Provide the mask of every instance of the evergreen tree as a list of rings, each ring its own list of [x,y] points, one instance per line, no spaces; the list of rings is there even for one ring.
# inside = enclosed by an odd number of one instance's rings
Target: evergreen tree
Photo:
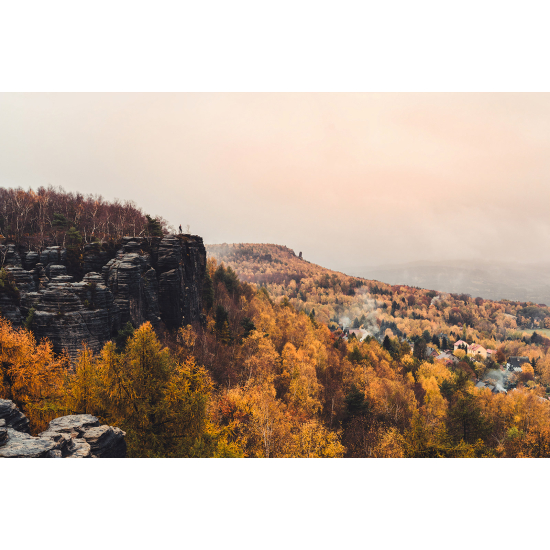
[[[204,308],[207,312],[211,310],[213,306],[214,302],[215,293],[214,292],[213,282],[208,269],[205,272],[203,284],[203,304]]]
[[[237,275],[234,270],[230,267],[225,268],[223,264],[220,264],[216,270],[214,274],[214,284],[221,282],[226,288],[229,294],[232,295],[239,291],[240,285]]]
[[[363,358],[363,357],[357,346],[355,345],[352,352],[349,355],[349,360],[353,362],[360,362]]]
[[[415,357],[421,361],[425,359],[426,351],[426,343],[424,339],[420,338],[415,341],[414,345],[413,356]]]
[[[147,234],[152,237],[157,236],[163,237],[162,227],[160,223],[156,218],[152,218],[148,215],[146,215],[147,221]]]
[[[117,350],[118,352],[122,352],[127,342],[128,338],[132,337],[134,333],[134,328],[131,322],[129,320],[124,326],[124,327],[119,330],[115,338]]]
[[[241,325],[244,329],[244,331],[243,338],[247,338],[250,334],[250,333],[256,329],[255,325],[250,318],[246,317],[241,320]]]
[[[224,324],[228,322],[228,313],[226,309],[219,303],[216,308],[215,319],[215,329],[217,333],[221,333],[224,327]]]
[[[82,241],[83,240],[81,235],[79,231],[73,226],[68,230],[66,235],[68,243],[69,246],[73,246],[74,247],[79,245]]]
[[[52,224],[53,227],[56,227],[63,228],[67,226],[69,222],[65,216],[61,214],[57,213],[55,213],[53,217]]]

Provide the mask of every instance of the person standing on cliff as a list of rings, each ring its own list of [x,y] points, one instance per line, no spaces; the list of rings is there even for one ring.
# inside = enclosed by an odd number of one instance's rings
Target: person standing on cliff
[[[179,233],[182,234],[182,227],[180,223],[179,228]]]

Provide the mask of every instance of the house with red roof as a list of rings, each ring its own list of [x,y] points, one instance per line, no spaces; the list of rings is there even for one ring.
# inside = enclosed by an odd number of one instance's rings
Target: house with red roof
[[[467,348],[468,346],[467,342],[466,342],[462,340],[458,340],[458,341],[454,343],[454,351],[463,347]]]

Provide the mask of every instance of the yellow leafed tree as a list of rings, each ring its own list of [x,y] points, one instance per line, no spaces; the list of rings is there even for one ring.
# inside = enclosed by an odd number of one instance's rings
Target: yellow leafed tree
[[[13,400],[29,418],[31,431],[37,432],[45,429],[49,421],[63,412],[62,403],[63,387],[68,361],[67,357],[63,355],[55,357],[51,344],[47,339],[37,343],[32,333],[24,329],[13,329],[10,323],[0,316],[0,398]]]

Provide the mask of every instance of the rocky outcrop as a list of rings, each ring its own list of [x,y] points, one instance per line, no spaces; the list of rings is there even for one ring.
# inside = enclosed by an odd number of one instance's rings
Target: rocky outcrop
[[[131,321],[136,326],[147,320],[155,326],[162,320],[168,328],[175,328],[199,320],[202,307],[202,288],[206,266],[206,253],[201,237],[186,235],[176,235],[157,239],[150,245],[145,239],[133,238],[125,238],[121,249],[113,260],[109,261],[103,269],[103,275],[107,285],[113,293],[121,315],[121,324]]]
[[[173,237],[165,237],[159,244],[157,255],[157,270],[159,274],[159,305],[163,321],[170,327],[177,327],[182,325],[182,319],[187,322],[191,322],[199,318],[202,308],[202,287],[206,266],[206,254],[202,239],[190,236],[175,236]]]
[[[87,274],[81,282],[77,283],[66,280],[67,275],[58,275],[52,278],[45,289],[29,294],[25,304],[28,311],[33,308],[34,312],[29,324],[37,338],[49,338],[56,352],[66,349],[70,357],[75,357],[85,341],[93,351],[97,352],[119,327],[119,315],[111,293],[106,287],[98,274]],[[58,269],[50,269],[50,273],[60,273]]]
[[[0,416],[0,458],[126,458],[126,449],[125,432],[115,427],[105,425],[100,426],[97,418],[89,414],[70,415],[54,419],[50,423],[47,430],[35,437],[17,429],[17,425],[28,428],[28,420],[10,400],[0,400],[0,414],[4,411],[11,411],[5,418]],[[26,421],[21,424],[21,417]],[[8,417],[12,419],[7,421]]]
[[[41,251],[39,258],[39,262],[45,266],[52,265],[65,265],[67,256],[67,250],[58,246],[52,246],[45,249]]]
[[[20,432],[29,433],[29,421],[26,417],[11,400],[0,399],[0,421],[2,421],[5,428],[11,428]]]
[[[79,415],[69,415],[57,418],[51,421],[47,431],[42,433],[51,433],[68,434],[75,437],[81,437],[88,429],[99,426],[99,422],[96,417],[88,414],[81,414]]]
[[[44,439],[37,437],[8,428],[7,430],[8,436],[6,441],[0,448],[0,458],[51,458],[59,456],[57,452],[58,443],[50,439]]]
[[[82,437],[90,447],[92,456],[98,458],[118,458],[126,456],[126,449],[125,432],[116,427],[104,425],[91,428],[85,431]]]
[[[21,257],[17,250],[17,246],[14,244],[8,244],[4,246],[0,246],[0,267],[9,265],[17,267],[22,267]]]
[[[114,259],[109,261],[103,269],[103,276],[108,287],[114,296],[114,300],[120,312],[120,317],[122,326],[129,321],[136,327],[148,320],[156,327],[160,322],[160,313],[158,305],[158,287],[157,274],[152,265],[151,256],[142,250],[143,241],[130,240],[126,238],[124,243]]]
[[[84,273],[88,273],[92,272],[101,273],[103,268],[113,256],[109,251],[101,249],[99,243],[93,243],[84,245],[83,258],[83,269]]]
[[[4,419],[0,419],[0,446],[4,445],[7,441],[8,435],[8,433],[5,420]]]
[[[124,237],[118,249],[103,250],[97,242],[85,246],[79,271],[85,273],[81,281],[76,271],[67,269],[67,250],[55,246],[39,251],[19,251],[15,245],[0,246],[0,252],[10,284],[0,288],[0,314],[9,319],[16,328],[24,324],[33,330],[37,338],[50,338],[56,353],[64,349],[74,359],[84,341],[96,352],[125,324],[129,321],[136,327],[148,320],[157,328],[163,322],[169,329],[199,321],[202,308],[202,288],[206,265],[206,253],[201,237],[188,235],[173,235],[160,238]]]

